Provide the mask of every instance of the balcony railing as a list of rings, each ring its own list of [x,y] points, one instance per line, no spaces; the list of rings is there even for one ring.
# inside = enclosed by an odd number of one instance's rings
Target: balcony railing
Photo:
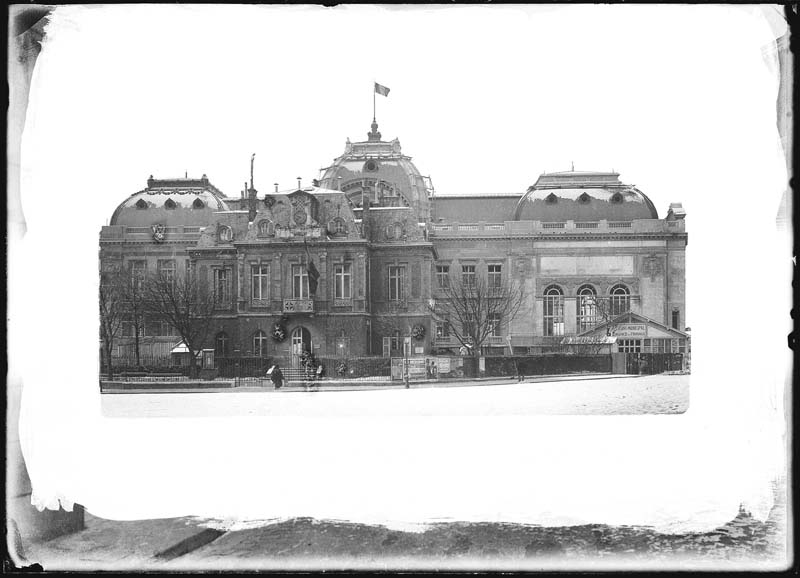
[[[629,233],[682,233],[684,229],[683,221],[666,221],[658,219],[640,219],[631,221],[610,221],[606,220],[590,221],[576,221],[570,220],[554,222],[530,221],[507,221],[503,223],[486,223],[482,222],[472,223],[455,222],[433,224],[430,229],[430,236],[435,237],[456,237],[463,236],[496,237],[525,234],[561,235],[568,233],[592,235],[624,232]]]
[[[283,299],[283,312],[288,313],[304,313],[313,312],[313,300],[309,299]]]

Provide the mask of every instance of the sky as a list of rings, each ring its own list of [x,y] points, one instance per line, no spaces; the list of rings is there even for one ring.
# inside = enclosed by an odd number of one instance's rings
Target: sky
[[[148,177],[206,176],[229,196],[238,196],[254,152],[256,186],[261,192],[309,182],[344,149],[345,139],[364,140],[372,119],[373,81],[390,88],[389,97],[376,96],[377,118],[385,141],[396,137],[439,194],[521,193],[544,171],[613,169],[650,196],[662,218],[671,202],[681,202],[687,213],[687,323],[693,331],[691,410],[666,422],[660,417],[570,417],[524,422],[449,420],[446,427],[454,456],[494,464],[496,448],[532,459],[514,491],[557,491],[559,499],[523,511],[526,521],[547,521],[547,510],[588,494],[586,520],[651,521],[660,516],[687,522],[719,495],[719,479],[732,483],[716,513],[736,512],[739,498],[763,497],[763,481],[780,468],[785,357],[781,355],[788,321],[788,243],[775,233],[775,218],[787,178],[775,121],[778,69],[768,53],[776,34],[759,7],[650,5],[371,7],[117,5],[57,8],[33,77],[21,154],[21,197],[28,232],[9,244],[10,376],[24,379],[23,439],[39,498],[45,502],[61,495],[114,517],[139,512],[184,515],[193,494],[180,485],[163,504],[160,485],[128,487],[102,466],[103,456],[124,446],[131,456],[190,479],[215,515],[226,509],[223,495],[211,505],[201,463],[211,455],[223,460],[237,440],[272,439],[274,425],[255,421],[155,420],[150,424],[102,419],[97,412],[97,245],[99,229],[125,197],[145,187]],[[459,483],[429,440],[443,430],[424,420],[378,423],[317,424],[331,445],[372,430],[402,460],[414,458],[449,491]],[[193,451],[199,461],[142,453],[142,447],[160,447],[159,440]],[[776,299],[760,301],[756,319],[743,310],[742,290],[773,290]],[[490,518],[493,505],[455,493],[448,516],[472,505]],[[282,440],[281,456],[301,455],[313,434],[304,431],[301,437]],[[678,483],[684,493],[678,509],[659,510],[659,499]],[[408,494],[433,513],[444,493]],[[44,337],[58,336],[45,364],[36,353]],[[491,487],[501,482],[488,471],[469,483]],[[513,519],[519,493],[501,509]],[[600,479],[603,485],[587,494],[585,484]],[[531,448],[530,440],[546,440],[553,446]],[[659,468],[640,469],[642,455]],[[637,479],[636,498],[623,482]],[[538,472],[562,472],[543,481]]]

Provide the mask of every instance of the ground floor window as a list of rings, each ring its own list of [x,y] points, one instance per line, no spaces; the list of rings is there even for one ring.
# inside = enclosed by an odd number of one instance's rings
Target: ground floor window
[[[635,353],[641,353],[642,340],[634,339],[623,339],[618,341],[618,352]]]

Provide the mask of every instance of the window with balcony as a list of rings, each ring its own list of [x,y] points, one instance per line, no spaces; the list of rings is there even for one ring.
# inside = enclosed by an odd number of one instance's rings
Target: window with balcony
[[[564,301],[563,292],[558,286],[549,286],[544,293],[543,314],[544,328],[544,336],[559,336],[564,335]]]
[[[490,291],[499,291],[502,285],[502,266],[499,264],[488,264],[488,287]]]
[[[615,316],[620,315],[630,310],[630,291],[626,286],[619,284],[612,287],[610,294],[610,313],[612,317]]]
[[[437,287],[440,289],[444,289],[448,288],[450,283],[449,272],[449,265],[436,265],[436,277]]]
[[[292,280],[292,297],[295,299],[308,299],[310,294],[309,291],[308,273],[304,264],[293,264],[291,268],[292,272],[291,276]]]
[[[352,264],[348,263],[334,264],[335,299],[348,300],[352,298]]]
[[[577,325],[579,333],[585,331],[597,324],[597,310],[596,291],[592,286],[584,285],[578,289],[577,296]]]
[[[462,285],[465,287],[475,287],[476,283],[476,266],[471,264],[469,265],[462,265]]]
[[[405,297],[405,266],[389,266],[388,271],[388,300],[397,302],[404,301]]]
[[[215,299],[218,304],[227,304],[230,300],[230,280],[229,269],[214,269],[214,286],[213,284]]]
[[[251,266],[251,296],[253,300],[267,300],[270,298],[269,294],[270,272],[269,265],[265,264],[255,264]]]

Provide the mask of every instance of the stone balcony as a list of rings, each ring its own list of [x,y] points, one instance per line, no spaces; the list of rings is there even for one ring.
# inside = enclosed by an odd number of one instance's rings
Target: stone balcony
[[[314,303],[312,299],[283,299],[283,313],[312,313],[314,310]]]

